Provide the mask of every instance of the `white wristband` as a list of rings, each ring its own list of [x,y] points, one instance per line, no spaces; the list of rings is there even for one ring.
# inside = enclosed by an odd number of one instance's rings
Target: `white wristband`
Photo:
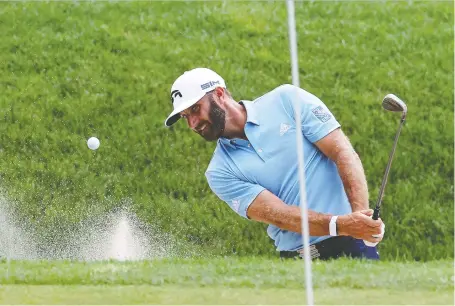
[[[338,217],[339,216],[332,216],[329,225],[329,232],[330,236],[337,236],[337,230],[336,221]]]

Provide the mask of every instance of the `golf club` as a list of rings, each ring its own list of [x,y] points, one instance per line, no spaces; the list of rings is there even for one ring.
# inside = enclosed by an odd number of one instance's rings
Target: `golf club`
[[[386,110],[394,112],[401,112],[402,114],[399,126],[397,131],[392,149],[390,153],[389,158],[385,172],[382,182],[379,194],[374,211],[373,215],[373,219],[376,220],[379,218],[379,214],[380,208],[384,193],[385,188],[387,181],[388,175],[391,167],[392,161],[395,151],[400,133],[407,114],[407,107],[405,103],[399,98],[393,94],[389,94],[384,97],[382,103],[382,107]]]

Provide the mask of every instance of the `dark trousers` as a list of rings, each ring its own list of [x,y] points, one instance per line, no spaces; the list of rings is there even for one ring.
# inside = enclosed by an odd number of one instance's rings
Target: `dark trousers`
[[[362,239],[357,239],[347,236],[340,236],[336,237],[332,237],[310,246],[310,254],[312,259],[317,259],[324,260],[335,259],[340,257],[363,258],[377,260],[379,260],[379,256],[376,247],[367,247]],[[296,258],[304,256],[303,249],[299,251],[280,251],[280,258]]]

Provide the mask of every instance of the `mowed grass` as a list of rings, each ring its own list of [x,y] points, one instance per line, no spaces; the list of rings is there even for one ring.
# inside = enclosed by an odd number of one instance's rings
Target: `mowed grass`
[[[303,261],[268,259],[254,257],[242,258],[227,257],[204,259],[166,259],[130,262],[107,261],[102,262],[38,261],[4,261],[0,263],[0,303],[5,304],[300,304],[305,303],[304,276]],[[404,263],[388,262],[375,262],[343,259],[338,261],[322,262],[317,261],[313,263],[313,281],[315,289],[315,299],[317,304],[453,304],[453,261],[434,261],[425,263],[411,262]]]
[[[32,286],[6,286],[0,289],[1,303],[12,304],[142,304],[262,304],[306,304],[306,297],[304,289],[268,288],[269,289],[246,288],[212,287],[183,287],[172,285],[160,287],[144,285],[133,286],[129,285],[56,285]],[[374,304],[401,304],[405,305],[430,304],[448,305],[453,304],[453,293],[449,291],[442,292],[414,290],[404,292],[394,289],[378,289],[317,288],[314,292],[317,304]]]

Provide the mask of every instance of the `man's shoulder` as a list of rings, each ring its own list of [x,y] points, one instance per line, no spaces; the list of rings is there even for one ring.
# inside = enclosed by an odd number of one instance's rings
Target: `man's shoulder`
[[[284,114],[289,115],[292,111],[290,100],[292,93],[297,87],[293,85],[289,84],[282,84],[259,97],[249,102],[251,103],[250,106],[257,114],[260,118],[267,121],[269,119],[273,121],[278,114]]]
[[[297,88],[296,86],[289,84],[283,84],[267,92],[261,96],[253,100],[252,102],[256,104],[263,103],[264,101],[275,100],[280,97],[283,98],[283,94],[285,94],[292,91],[293,89]]]

